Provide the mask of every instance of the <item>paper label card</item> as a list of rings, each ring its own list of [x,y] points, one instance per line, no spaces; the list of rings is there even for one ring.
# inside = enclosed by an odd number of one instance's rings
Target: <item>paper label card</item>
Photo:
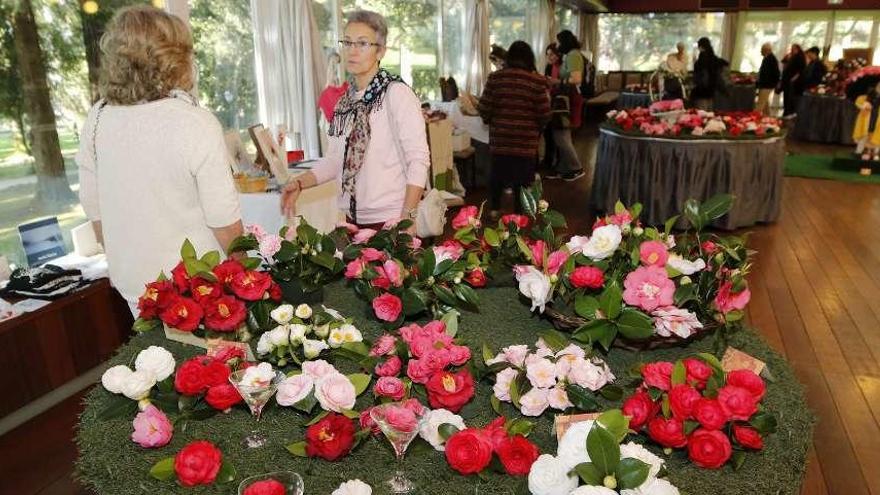
[[[600,416],[600,413],[583,413],[585,414],[565,415],[555,415],[554,426],[557,439],[561,439],[562,437],[569,427],[576,423],[596,419]]]
[[[726,372],[741,369],[747,369],[753,371],[756,375],[760,375],[767,365],[764,362],[732,347],[728,347],[723,356],[721,361],[722,369]]]

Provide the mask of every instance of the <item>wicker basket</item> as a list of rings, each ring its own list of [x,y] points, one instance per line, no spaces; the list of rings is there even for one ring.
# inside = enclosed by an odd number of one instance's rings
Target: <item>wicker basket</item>
[[[259,193],[267,191],[269,176],[248,176],[244,174],[235,174],[234,179],[237,190],[241,193]]]
[[[631,351],[640,351],[679,346],[711,333],[718,325],[713,323],[704,325],[704,328],[697,332],[687,339],[683,339],[674,335],[669,337],[654,336],[653,338],[641,340],[631,340],[619,335],[613,341],[611,346]],[[553,308],[548,306],[543,313],[546,317],[550,319],[556,329],[561,331],[570,332],[588,323],[586,319],[576,316],[563,313]]]

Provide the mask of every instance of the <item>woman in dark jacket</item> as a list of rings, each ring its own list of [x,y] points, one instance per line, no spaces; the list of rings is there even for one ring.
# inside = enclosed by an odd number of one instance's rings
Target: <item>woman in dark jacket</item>
[[[694,65],[694,88],[691,95],[694,107],[706,110],[711,110],[716,93],[722,88],[723,84],[721,75],[725,62],[715,55],[713,48],[709,39],[704,37],[698,40],[698,49],[700,53]]]
[[[782,73],[781,81],[777,91],[784,93],[784,110],[783,115],[786,116],[796,113],[798,100],[804,91],[803,76],[803,72],[806,66],[806,58],[801,46],[797,44],[793,44],[790,51],[784,58],[782,62],[784,67]]]

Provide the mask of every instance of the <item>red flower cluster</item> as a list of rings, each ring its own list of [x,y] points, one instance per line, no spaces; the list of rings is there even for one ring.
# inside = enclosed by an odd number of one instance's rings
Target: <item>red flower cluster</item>
[[[714,113],[691,109],[674,116],[653,114],[649,108],[640,107],[621,111],[613,110],[607,114],[609,124],[628,132],[638,132],[642,134],[663,136],[722,137],[737,137],[744,134],[759,137],[780,133],[781,120],[771,117],[766,117],[758,112],[734,112]]]
[[[188,275],[182,261],[172,271],[172,280],[161,280],[147,284],[145,292],[138,300],[139,318],[147,320],[158,318],[170,327],[191,333],[203,323],[206,329],[218,332],[232,332],[242,325],[247,315],[246,302],[259,300],[268,297],[279,302],[281,296],[280,289],[267,273],[246,270],[240,262],[230,259],[215,266],[211,271],[216,281]]]
[[[174,380],[175,389],[181,394],[187,396],[198,396],[204,394],[206,402],[215,409],[225,411],[242,401],[242,397],[237,390],[228,380],[232,370],[228,361],[244,358],[243,353],[233,353],[224,360],[205,355],[196,356],[182,363],[176,372]]]
[[[348,454],[353,446],[356,429],[353,421],[343,415],[335,413],[331,413],[306,429],[306,454],[311,457],[319,457],[329,461],[336,461]]]
[[[532,465],[540,454],[537,446],[520,434],[510,435],[504,428],[506,421],[504,417],[499,417],[483,429],[467,428],[452,435],[445,444],[445,455],[450,467],[462,474],[473,474],[481,472],[491,463],[493,454],[497,455],[506,472],[511,475],[518,476],[527,476]]]
[[[284,484],[274,479],[267,479],[252,483],[244,490],[243,495],[287,495],[287,490]]]
[[[407,344],[410,358],[407,364],[407,376],[415,382],[426,386],[429,402],[432,408],[445,408],[456,413],[473,398],[475,391],[474,380],[469,371],[463,368],[457,372],[447,371],[448,366],[463,366],[472,356],[468,347],[455,344],[452,337],[446,331],[445,324],[439,321],[433,321],[422,327],[415,323],[400,329],[401,339]]]
[[[678,363],[660,362],[646,364],[642,369],[643,382],[633,395],[626,399],[622,407],[623,414],[630,417],[630,427],[636,431],[644,430],[653,441],[666,448],[687,448],[690,459],[697,465],[704,468],[715,469],[725,464],[731,456],[733,448],[727,432],[732,433],[733,440],[744,449],[759,450],[763,448],[762,435],[749,422],[756,414],[766,389],[763,380],[750,370],[735,370],[726,374],[714,368],[701,359],[689,358]],[[676,369],[684,368],[684,380],[672,380]]]
[[[189,487],[213,484],[222,466],[222,452],[210,442],[201,440],[192,442],[179,451],[174,458],[174,470],[182,486]]]

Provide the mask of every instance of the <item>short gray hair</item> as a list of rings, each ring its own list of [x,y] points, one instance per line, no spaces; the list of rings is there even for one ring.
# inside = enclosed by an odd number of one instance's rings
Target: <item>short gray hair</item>
[[[355,23],[359,23],[367,25],[376,32],[377,36],[376,42],[385,47],[388,31],[388,27],[387,22],[381,14],[372,11],[364,10],[355,10],[346,15],[347,24]]]

